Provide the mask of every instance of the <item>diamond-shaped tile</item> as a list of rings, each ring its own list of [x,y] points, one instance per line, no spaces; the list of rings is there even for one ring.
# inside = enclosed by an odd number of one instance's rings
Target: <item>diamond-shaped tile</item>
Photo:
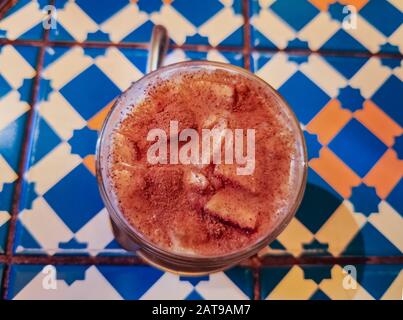
[[[3,275],[3,268],[4,268],[3,264],[0,264],[0,287],[2,285]]]
[[[150,0],[141,0],[137,1],[119,0],[111,4],[107,1],[77,1],[69,0],[58,6],[58,18],[57,29],[50,29],[50,40],[77,41],[81,42],[88,41],[104,41],[117,43],[122,42],[148,42],[154,25],[161,24],[167,27],[172,41],[178,44],[200,44],[242,46],[243,38],[243,32],[242,28],[243,20],[241,9],[241,0],[228,1],[212,0],[195,2],[191,5],[186,1],[178,0],[174,1]]]
[[[30,142],[30,153],[20,201],[20,213],[16,232],[15,249],[18,254],[32,254],[121,255],[126,253],[114,240],[110,227],[109,218],[100,198],[93,168],[95,147],[97,134],[111,101],[134,81],[141,77],[145,69],[147,54],[145,50],[122,49],[112,48],[104,49],[92,48],[84,49],[76,47],[71,48],[51,47],[46,49],[43,79],[40,84],[40,101],[34,118],[32,138]],[[204,52],[185,51],[178,49],[169,52],[165,60],[166,64],[191,59],[206,59],[225,62],[243,66],[243,56],[241,52],[220,52],[216,50]],[[116,94],[105,94],[111,86]],[[38,222],[44,219],[48,221],[47,225],[42,225]]]
[[[11,40],[19,39],[24,40],[38,40],[42,39],[45,30],[42,23],[45,17],[45,12],[43,10],[49,4],[49,0],[21,0],[7,11],[5,15],[0,22],[0,38],[4,37]]]
[[[43,196],[49,204],[58,215],[72,231],[76,232],[90,219],[103,208],[103,203],[100,197],[95,177],[83,166],[79,165]]]
[[[311,232],[316,233],[320,228],[341,204],[342,200],[338,197],[317,185],[309,183],[309,178],[308,183],[305,192],[301,205],[296,214],[297,217]]]
[[[290,2],[285,0],[264,1],[258,0],[249,0],[250,6],[251,36],[252,46],[268,48],[291,49],[330,50],[341,51],[380,52],[397,53],[402,52],[400,37],[401,33],[401,10],[398,5],[385,1],[364,1],[344,2],[308,0]],[[385,12],[391,16],[391,22],[385,22],[378,13]],[[352,11],[347,5],[353,5],[357,12]],[[358,27],[354,27],[355,22]]]
[[[362,177],[366,175],[372,167],[384,153],[387,148],[382,142],[360,123],[356,120],[352,119],[331,142],[329,146],[340,158],[358,174]]]
[[[120,10],[126,6],[130,2],[127,0],[116,0],[112,2],[105,0],[77,0],[76,2],[79,7],[92,19],[99,24],[103,22],[115,14]]]
[[[352,195],[350,199],[354,206],[355,212],[363,213],[365,216],[369,216],[371,213],[375,213],[379,212],[378,206],[381,200],[376,193],[375,188],[366,186],[365,184],[360,184],[362,185],[352,188]]]

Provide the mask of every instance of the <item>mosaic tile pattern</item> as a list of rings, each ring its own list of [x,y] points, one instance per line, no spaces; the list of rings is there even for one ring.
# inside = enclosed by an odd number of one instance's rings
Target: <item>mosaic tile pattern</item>
[[[261,299],[280,300],[371,300],[400,300],[402,296],[403,280],[403,276],[402,265],[366,265],[350,266],[331,265],[329,266],[303,266],[281,267],[268,267],[261,270]]]
[[[185,277],[163,272],[147,266],[108,266],[100,265],[82,266],[78,265],[53,267],[40,265],[13,265],[11,271],[11,278],[9,288],[8,299],[94,299],[134,300],[136,299],[149,300],[184,299],[190,300],[199,299],[214,299],[247,300],[253,297],[252,275],[250,270],[239,268],[234,268],[227,271],[201,277]],[[51,286],[54,279],[55,287]]]
[[[401,59],[386,59],[310,55],[290,55],[281,52],[274,54],[252,53],[253,68],[256,74],[266,80],[286,98],[303,126],[308,149],[309,165],[308,184],[302,204],[295,218],[272,246],[261,254],[280,253],[285,252],[296,256],[314,254],[340,256],[400,256],[403,250],[403,224],[401,206],[393,194],[401,191],[402,177],[402,157],[399,143],[402,133],[403,110],[397,101],[403,101],[403,77]]]
[[[36,74],[35,70],[38,51],[35,47],[5,45],[0,47],[0,152],[0,253],[4,251],[7,234],[9,216],[11,208],[14,186],[18,176],[18,165],[21,153],[21,148],[26,121],[27,113],[30,108],[29,102],[31,95],[33,80]]]
[[[250,0],[251,11],[252,45],[258,47],[285,49],[284,48],[318,50],[335,50],[356,51],[376,53],[380,52],[403,53],[403,6],[400,0],[378,0],[374,1],[364,0],[335,1],[329,0]]]
[[[95,0],[75,1],[56,0],[56,7],[58,11],[58,20],[57,29],[52,29],[50,35],[51,40],[84,41],[110,41],[115,43],[122,42],[149,42],[151,31],[155,24],[161,24],[167,27],[172,41],[178,45],[187,44],[232,45],[242,46],[243,40],[243,18],[241,10],[241,0],[228,1],[224,0],[216,0],[194,1],[191,6],[187,0],[164,1],[158,0],[141,0],[137,1],[121,0],[111,2]]]
[[[134,81],[142,76],[145,71],[147,52],[143,50],[109,48],[105,49],[73,47],[54,47],[46,49],[43,74],[40,86],[40,95],[30,147],[31,153],[24,180],[23,189],[24,196],[21,200],[16,234],[15,249],[18,254],[81,254],[86,255],[109,254],[127,254],[115,242],[110,227],[108,214],[104,207],[98,191],[95,175],[94,153],[98,130],[114,98]],[[190,59],[205,59],[223,61],[243,66],[243,55],[233,52],[225,53],[214,50],[205,53],[195,52],[186,52],[178,49],[168,53],[165,64]],[[39,221],[47,221],[46,225]]]

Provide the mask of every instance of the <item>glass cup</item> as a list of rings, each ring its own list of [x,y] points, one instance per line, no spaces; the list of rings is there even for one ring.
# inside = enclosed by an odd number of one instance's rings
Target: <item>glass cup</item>
[[[149,70],[156,69],[131,85],[132,86],[119,96],[106,118],[97,143],[96,154],[96,174],[101,195],[111,219],[112,228],[116,239],[122,247],[129,251],[134,252],[150,264],[164,270],[185,275],[201,275],[226,269],[255,254],[275,239],[291,220],[299,206],[305,189],[307,172],[307,155],[304,137],[297,119],[283,98],[268,84],[247,70],[228,64],[206,61],[190,61],[173,64],[166,67],[158,68],[166,46],[166,32],[158,27],[153,34],[148,65]],[[294,175],[293,184],[290,189],[294,191],[285,209],[285,213],[282,220],[278,222],[271,232],[252,245],[233,253],[219,256],[198,256],[168,251],[151,242],[128,222],[119,208],[118,203],[108,176],[108,157],[112,143],[112,132],[128,110],[127,106],[138,104],[144,96],[144,89],[157,80],[172,76],[176,73],[199,71],[206,71],[221,70],[239,75],[263,85],[272,99],[271,103],[275,103],[280,106],[283,113],[289,119],[296,138],[297,148],[300,154],[300,161],[293,165]]]

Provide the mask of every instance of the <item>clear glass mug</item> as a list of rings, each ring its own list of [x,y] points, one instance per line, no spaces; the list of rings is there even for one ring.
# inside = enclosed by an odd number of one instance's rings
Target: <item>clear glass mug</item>
[[[305,189],[307,172],[307,155],[304,137],[297,119],[283,98],[268,84],[247,70],[228,64],[205,61],[192,61],[182,62],[159,68],[167,46],[167,33],[163,27],[157,26],[153,31],[147,69],[149,73],[139,80],[132,84],[130,88],[120,95],[111,109],[105,120],[97,142],[96,153],[96,174],[101,195],[111,219],[112,228],[116,239],[121,246],[129,251],[134,252],[150,264],[160,269],[184,275],[201,275],[226,269],[255,254],[276,238],[291,220],[299,206]],[[181,71],[191,70],[223,70],[243,76],[264,85],[275,103],[280,105],[282,110],[289,119],[296,136],[301,156],[300,162],[295,164],[295,179],[292,188],[295,192],[289,202],[284,217],[270,233],[251,246],[230,254],[219,256],[199,256],[175,253],[161,248],[151,242],[127,222],[119,208],[111,185],[108,181],[108,156],[111,145],[111,134],[117,123],[123,118],[128,105],[137,105],[141,99],[145,88],[158,78],[169,77],[170,74]]]

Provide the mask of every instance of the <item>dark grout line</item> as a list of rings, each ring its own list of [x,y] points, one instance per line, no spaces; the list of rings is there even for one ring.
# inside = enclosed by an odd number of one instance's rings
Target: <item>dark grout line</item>
[[[351,264],[355,265],[366,264],[403,264],[403,256],[366,256],[368,257],[360,256],[341,257],[325,256],[304,256],[300,257],[284,256],[268,256],[266,257],[261,257],[260,259],[262,268],[263,267],[279,266],[300,265],[344,265]]]
[[[31,108],[28,112],[27,123],[24,132],[24,139],[22,147],[22,155],[20,159],[18,171],[19,175],[15,186],[5,255],[0,256],[0,261],[5,267],[0,297],[6,299],[9,287],[11,264],[24,265],[28,264],[45,265],[49,264],[58,265],[115,265],[134,266],[149,265],[137,257],[131,256],[48,256],[14,255],[13,250],[19,202],[22,189],[22,180],[25,170],[25,165],[29,155],[29,145],[32,135],[32,129],[39,90],[39,86],[44,59],[45,50],[47,46],[59,46],[66,47],[79,46],[85,48],[107,48],[111,47],[148,50],[149,43],[133,43],[87,42],[82,43],[75,41],[49,41],[49,30],[45,30],[43,40],[17,40],[0,39],[0,44],[23,45],[39,47],[39,51],[37,59],[37,73],[34,78],[30,104]],[[355,57],[369,58],[373,57],[402,59],[403,55],[399,53],[377,53],[346,51],[328,50],[312,51],[308,49],[293,49],[255,48],[251,47],[251,40],[250,19],[249,15],[250,5],[248,0],[242,0],[242,12],[244,19],[243,33],[244,37],[244,46],[219,46],[183,44],[183,45],[170,44],[170,49],[178,49],[202,52],[213,50],[232,52],[242,52],[244,59],[244,65],[247,70],[251,68],[251,52],[271,54],[282,52],[292,55],[306,56],[314,53],[324,56]],[[313,256],[296,258],[288,256],[269,256],[265,257],[254,257],[239,264],[240,267],[252,269],[253,281],[253,299],[257,300],[261,299],[260,290],[260,272],[263,267],[269,267],[299,265],[305,265],[388,264],[403,264],[403,257],[398,256],[394,257],[317,257]],[[0,17],[1,19],[18,0],[11,0],[0,6]]]
[[[244,22],[243,28],[244,34],[244,65],[246,69],[251,70],[251,58],[250,27],[250,22],[249,11],[250,9],[249,4],[249,0],[243,0],[242,3],[243,14]]]
[[[382,59],[386,58],[399,59],[403,59],[403,54],[397,53],[376,53],[352,51],[324,50],[318,50],[314,51],[307,49],[292,49],[288,48],[284,49],[270,48],[258,48],[249,46],[249,49],[246,44],[242,47],[238,46],[218,46],[185,44],[181,45],[174,44],[170,44],[169,49],[180,49],[190,51],[207,52],[205,51],[213,50],[233,52],[242,52],[245,56],[246,59],[251,59],[249,55],[246,56],[247,51],[260,53],[275,54],[281,52],[291,55],[304,56],[312,54],[317,54],[323,56],[350,57],[367,58],[376,57]],[[70,47],[77,46],[85,48],[107,48],[111,47],[124,48],[141,49],[148,50],[148,43],[123,43],[101,42],[85,42],[63,41],[22,40],[18,39],[14,40],[4,39],[0,39],[0,45],[4,45],[8,44],[13,45],[23,45],[40,47],[47,46],[57,46]],[[245,34],[250,32],[243,31]]]
[[[19,203],[21,196],[24,175],[26,171],[26,164],[28,160],[30,143],[33,133],[34,116],[39,92],[39,87],[45,52],[45,47],[41,47],[39,50],[36,63],[36,74],[33,80],[32,90],[30,100],[30,108],[28,112],[27,120],[24,130],[23,140],[21,148],[21,155],[18,167],[18,177],[15,186],[12,203],[11,213],[11,217],[9,221],[9,228],[7,237],[6,254],[7,259],[3,277],[2,296],[5,299],[7,295],[10,275],[10,262],[13,257],[13,250],[17,218],[19,207]],[[49,30],[45,30],[43,36],[45,41],[47,41],[49,34]]]

